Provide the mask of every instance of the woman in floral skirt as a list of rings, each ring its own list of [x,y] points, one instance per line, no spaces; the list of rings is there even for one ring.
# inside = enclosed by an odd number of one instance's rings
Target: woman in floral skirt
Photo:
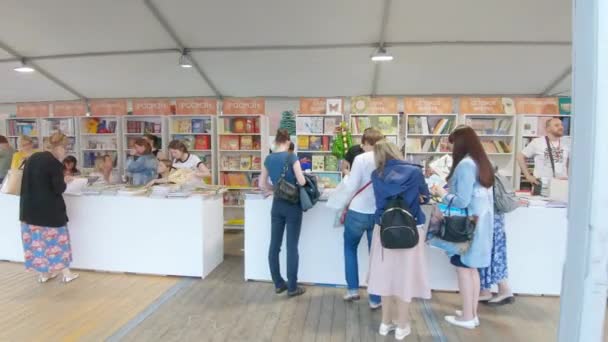
[[[38,282],[45,283],[62,273],[62,282],[68,283],[77,278],[78,274],[72,273],[69,268],[72,258],[69,233],[67,229],[68,219],[63,194],[66,188],[66,183],[72,180],[71,176],[64,176],[62,161],[66,155],[67,137],[60,133],[56,133],[49,138],[45,151],[33,154],[26,162],[23,174],[20,203],[20,216],[25,265],[28,270],[32,269],[39,273]]]
[[[495,213],[494,218],[494,223],[493,244],[491,256],[491,263],[489,267],[479,269],[481,290],[479,301],[496,306],[514,303],[514,297],[510,288],[508,281],[507,254],[506,243],[506,234],[504,229],[505,223],[505,214]],[[498,285],[498,294],[493,298],[491,290],[494,285]]]

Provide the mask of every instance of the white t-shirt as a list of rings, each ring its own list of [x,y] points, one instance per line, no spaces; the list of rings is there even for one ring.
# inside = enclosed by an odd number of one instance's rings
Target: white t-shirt
[[[361,154],[355,157],[350,174],[344,181],[345,189],[351,193],[350,198],[355,195],[355,193],[371,180],[371,175],[375,168],[374,153],[370,151]],[[353,199],[349,208],[349,209],[362,214],[374,214],[376,210],[375,198],[372,183]]]
[[[545,137],[540,137],[533,140],[523,149],[522,153],[528,158],[534,157],[534,176],[538,178],[544,177],[551,178],[553,177],[552,167],[547,144]],[[568,177],[568,171],[567,166],[570,150],[569,139],[561,138],[558,141],[550,143],[555,166],[555,177]]]
[[[173,167],[176,169],[187,169],[196,170],[198,166],[198,165],[201,161],[199,157],[190,153],[189,152],[188,157],[185,161],[177,160],[176,158],[173,162]]]

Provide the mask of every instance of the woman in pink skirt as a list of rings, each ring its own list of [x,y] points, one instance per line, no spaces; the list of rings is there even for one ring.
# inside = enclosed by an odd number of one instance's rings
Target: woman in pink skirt
[[[375,215],[376,225],[373,232],[368,280],[368,293],[382,296],[382,322],[379,329],[379,333],[384,336],[395,329],[395,336],[397,340],[402,340],[411,333],[409,313],[409,304],[413,298],[431,299],[431,293],[426,264],[424,240],[426,233],[424,227],[425,217],[419,203],[428,201],[429,192],[420,166],[415,165],[405,162],[397,146],[387,141],[380,141],[374,147],[376,169],[372,175],[372,182],[374,190],[377,210]],[[418,223],[420,240],[416,246],[410,249],[383,249],[380,239],[380,230],[379,223],[388,201],[397,197],[401,197]]]
[[[55,133],[48,139],[46,151],[36,153],[29,157],[24,167],[21,191],[20,206],[20,216],[25,264],[26,268],[36,270],[39,274],[38,281],[43,284],[56,277],[60,272],[63,276],[62,281],[66,284],[77,278],[78,274],[72,273],[69,268],[72,258],[69,234],[67,228],[67,214],[63,196],[66,186],[66,181],[70,181],[71,175],[64,178],[62,161],[66,155],[67,137],[60,133]]]

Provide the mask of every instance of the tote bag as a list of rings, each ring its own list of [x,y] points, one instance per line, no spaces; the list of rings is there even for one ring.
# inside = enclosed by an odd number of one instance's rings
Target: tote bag
[[[21,168],[19,169],[15,169],[9,170],[4,180],[0,189],[1,193],[19,196],[21,191],[21,186],[23,175],[23,169]]]

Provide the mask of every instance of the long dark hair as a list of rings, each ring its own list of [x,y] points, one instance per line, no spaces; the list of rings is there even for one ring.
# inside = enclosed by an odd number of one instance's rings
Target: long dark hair
[[[468,155],[477,164],[479,173],[479,181],[481,185],[488,188],[494,185],[494,170],[477,134],[470,126],[463,126],[455,129],[448,138],[450,143],[453,144],[453,164],[448,177],[448,181],[452,177],[458,164]]]

